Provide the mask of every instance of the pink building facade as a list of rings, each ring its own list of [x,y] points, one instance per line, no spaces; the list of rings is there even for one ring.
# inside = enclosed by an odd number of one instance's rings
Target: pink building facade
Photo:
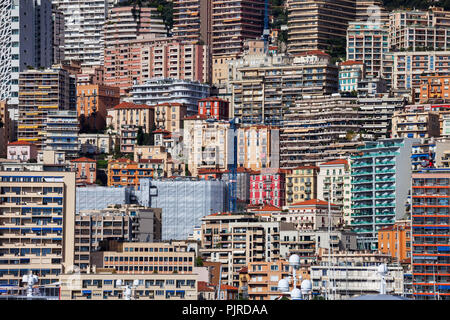
[[[174,78],[184,80],[198,81],[204,83],[208,83],[210,79],[208,69],[209,59],[207,47],[205,45],[191,44],[183,44],[167,38],[160,38],[162,39],[128,41],[120,44],[108,47],[105,51],[105,68],[104,81],[106,85],[121,87],[121,96],[128,96],[133,85],[136,84],[142,84],[153,78]]]
[[[85,157],[72,160],[70,164],[72,171],[76,171],[76,184],[82,184],[84,183],[89,184],[94,184],[96,181],[96,171],[97,165],[95,160]]]
[[[19,160],[22,162],[26,162],[32,159],[36,160],[37,158],[37,146],[31,143],[24,141],[18,141],[10,143],[7,146],[7,159],[10,160]]]
[[[274,206],[281,207],[286,204],[285,191],[285,178],[286,172],[282,169],[268,169],[270,168],[259,171],[253,171],[250,175],[250,204],[254,205],[259,204],[269,204]]]

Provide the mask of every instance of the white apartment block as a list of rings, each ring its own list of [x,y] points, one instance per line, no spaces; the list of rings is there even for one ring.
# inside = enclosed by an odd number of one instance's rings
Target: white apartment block
[[[104,25],[107,18],[109,2],[108,0],[57,0],[58,8],[64,13],[65,23],[65,49],[64,54],[66,60],[80,60],[83,67],[89,67],[103,64],[104,50]]]
[[[0,2],[0,100],[8,99],[9,109],[11,119],[18,120],[18,109],[17,111],[19,86],[18,84],[20,72],[24,71],[29,67],[50,67],[52,63],[52,39],[51,35],[52,31],[51,1],[47,0],[28,1],[12,0],[4,0]]]
[[[391,49],[397,51],[402,49],[415,51],[431,50],[443,51],[450,49],[450,11],[445,11],[440,8],[431,8],[427,11],[411,10],[413,11],[401,10],[391,12],[389,16],[389,28]]]
[[[350,22],[347,31],[347,60],[356,60],[364,63],[366,68],[366,74],[378,77],[378,76],[382,76],[383,68],[384,55],[389,49],[389,35],[388,28],[383,26],[381,23],[359,22]]]
[[[416,98],[419,98],[420,92],[421,76],[425,73],[432,73],[436,75],[447,74],[450,69],[449,67],[450,55],[450,51],[417,51],[415,52],[395,52],[393,55],[393,63],[392,86],[395,89],[399,89],[408,90],[415,89]]]
[[[204,168],[219,169],[224,170],[228,169],[228,157],[230,144],[229,134],[231,134],[229,121],[212,121],[206,120],[202,117],[193,116],[185,119],[184,124],[184,151],[190,173],[194,176],[198,174],[198,169]]]
[[[347,159],[339,159],[326,162],[318,164],[320,170],[317,177],[317,198],[323,200],[327,201],[331,200],[331,203],[341,205],[343,209],[344,217],[344,224],[349,225],[350,221],[351,207],[351,184],[350,167]]]

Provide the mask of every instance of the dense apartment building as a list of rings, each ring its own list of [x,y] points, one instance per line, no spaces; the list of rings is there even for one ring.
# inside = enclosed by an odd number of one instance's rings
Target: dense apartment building
[[[288,52],[292,54],[296,54],[312,50],[328,50],[331,40],[345,39],[347,27],[349,22],[354,20],[356,15],[356,2],[352,0],[288,0],[287,4],[288,14]]]
[[[313,166],[300,166],[286,171],[286,182],[285,186],[286,190],[286,204],[289,205],[307,200],[316,199],[317,197],[317,176],[319,172],[319,167]]]
[[[358,84],[365,78],[366,72],[365,66],[362,61],[348,60],[339,64],[339,92],[347,92],[351,93],[353,92],[357,92],[358,88]]]
[[[200,254],[204,259],[214,262],[222,262],[222,283],[235,286],[239,286],[239,272],[241,268],[253,262],[258,262],[271,261],[279,257],[279,244],[280,223],[276,222],[258,222],[255,217],[244,214],[217,213],[202,217],[202,234]],[[270,241],[271,246],[267,245]]]
[[[140,162],[136,162],[126,158],[121,158],[114,160],[108,160],[108,166],[107,171],[108,181],[107,185],[115,187],[124,187],[129,186],[133,187],[138,188],[140,183],[139,179],[144,178],[153,177],[154,171],[151,165],[149,160],[141,160]]]
[[[209,55],[208,48],[204,45],[187,43],[172,41],[165,44],[161,44],[156,41],[151,45],[144,45],[141,49],[140,54],[141,64],[140,66],[141,84],[153,78],[169,78],[180,79],[190,81],[197,81],[203,83],[210,83],[209,62]]]
[[[169,78],[155,78],[138,85],[134,85],[131,93],[132,97],[133,103],[140,104],[154,105],[164,103],[178,103],[185,104],[187,107],[188,114],[193,114],[197,113],[198,107],[198,101],[209,96],[209,85],[201,83],[197,81],[184,80]]]
[[[436,75],[446,75],[449,71],[450,52],[446,51],[407,51],[403,52],[393,52],[393,59],[392,88],[397,89],[410,90],[415,89],[414,96],[419,101],[421,78],[425,73],[430,73]]]
[[[80,150],[80,146],[78,140],[79,125],[77,117],[77,112],[74,110],[48,110],[47,116],[43,130],[45,139],[42,145],[43,149],[58,152],[65,152],[65,159],[72,159],[77,158]]]
[[[358,149],[358,154],[351,157],[352,213],[351,228],[359,235],[358,244],[361,250],[378,250],[378,230],[393,225],[397,219],[404,219],[407,212],[407,199],[410,188],[411,170],[411,164],[412,144],[418,140],[407,138],[396,138],[394,139],[380,139],[374,142],[365,142],[364,146]]]
[[[222,84],[227,79],[228,62],[234,59],[244,51],[244,44],[245,40],[260,38],[263,34],[264,10],[264,0],[250,0],[224,1],[212,0],[212,19],[211,42],[212,64],[212,84]]]
[[[104,42],[106,48],[112,47],[131,40],[135,40],[139,37],[163,37],[167,34],[163,21],[156,8],[143,7],[121,6],[110,8],[108,13],[107,20],[104,26]]]
[[[203,43],[209,46],[211,45],[212,25],[212,5],[213,1],[209,0],[173,0],[173,16],[174,24],[172,29],[173,37],[180,41],[197,44],[199,43]]]
[[[0,256],[0,284],[5,285],[21,286],[22,277],[30,272],[38,276],[40,285],[48,285],[59,281],[59,275],[72,267],[74,263],[74,234],[75,212],[75,172],[25,172],[3,171],[0,174],[1,183],[0,192]]]
[[[351,219],[350,215],[351,213],[351,185],[350,164],[348,159],[337,159],[334,160],[318,164],[319,170],[317,177],[317,199],[326,200],[338,205],[340,205],[343,211],[344,223],[348,225]]]
[[[289,276],[289,265],[288,261],[282,260],[271,262],[253,262],[248,264],[248,273],[249,279],[247,284],[248,288],[248,294],[249,300],[273,300],[279,297],[280,293],[278,289],[278,281]]]
[[[91,253],[91,265],[95,265],[97,268],[113,270],[117,273],[122,274],[150,274],[154,273],[163,274],[169,274],[178,273],[183,274],[192,273],[195,266],[195,252],[186,242],[127,242],[109,241],[106,246],[98,251]]]
[[[109,0],[58,0],[58,9],[62,11],[65,19],[64,23],[65,27],[64,34],[64,55],[66,60],[80,60],[82,65],[87,67],[102,64],[104,56],[104,27],[107,19]]]
[[[269,204],[273,206],[280,207],[286,205],[286,170],[275,168],[265,168],[258,171],[254,171],[250,173],[250,186],[249,201],[251,205],[260,204]]]
[[[122,300],[126,297],[125,292],[125,286],[132,286],[135,281],[139,284],[131,290],[130,299],[137,300],[197,300],[198,295],[197,286],[197,274],[120,274],[112,272],[91,272],[80,274],[79,278],[73,279],[73,274],[64,274],[59,277],[61,283],[60,296],[60,300]],[[119,279],[123,285],[118,282]]]
[[[444,103],[450,101],[450,92],[449,85],[450,79],[449,75],[434,75],[426,75],[421,77],[420,88],[420,103],[429,103],[435,101],[439,101]]]
[[[58,9],[56,4],[52,2],[52,31],[53,37],[52,35],[53,61],[54,64],[58,64],[65,60],[64,51],[64,32],[65,26],[64,15],[62,11]]]
[[[447,39],[450,35],[450,11],[446,11],[438,7],[432,7],[427,10],[396,10],[390,13],[389,19],[390,45],[393,51],[405,50],[420,51],[430,50],[441,51],[446,51],[449,47]]]
[[[199,100],[198,105],[198,115],[205,115],[214,118],[218,120],[226,120],[230,118],[229,109],[229,101],[215,97],[209,97]]]
[[[118,202],[113,202],[101,209],[95,210],[80,210],[75,217],[75,243],[74,260],[76,265],[83,270],[87,270],[91,263],[91,257],[92,253],[100,250],[104,245],[104,241],[111,240],[119,240],[127,242],[155,242],[161,240],[161,209],[155,208],[149,208],[136,205],[124,204],[118,204]]]
[[[297,100],[295,106],[290,106],[290,112],[284,116],[285,120],[283,125],[280,129],[280,167],[288,169],[306,165],[316,165],[320,162],[332,160],[346,156],[355,151],[357,146],[362,145],[358,138],[362,130],[362,123],[356,98],[344,97],[337,95],[329,96],[307,97]]]
[[[354,22],[350,22],[347,31],[347,60],[355,60],[364,63],[366,70],[366,74],[371,76],[378,77],[384,76],[383,72],[384,66],[383,67],[385,53],[389,51],[389,31],[384,25],[370,22],[372,21],[358,21]]]
[[[144,133],[148,133],[152,132],[155,126],[155,115],[154,106],[150,105],[142,104],[136,104],[128,102],[123,102],[114,106],[112,109],[108,110],[107,127],[111,126],[113,130],[121,136],[121,132],[126,129],[124,128],[127,126],[141,127]]]
[[[176,41],[171,38],[143,38],[145,39],[130,40],[118,45],[111,46],[105,49],[105,85],[120,87],[121,96],[129,96],[133,85],[142,84],[153,78],[172,78],[190,81],[210,82],[210,74],[208,71],[209,55],[208,48],[204,45],[181,42]]]
[[[70,161],[72,171],[76,172],[76,184],[93,184],[96,182],[96,178],[97,162],[92,159],[84,157],[74,159]]]
[[[90,133],[78,134],[78,138],[80,145],[80,152],[83,154],[90,154],[109,153],[113,152],[116,142],[115,135],[110,134]]]
[[[184,131],[183,135],[184,153],[185,162],[191,175],[196,176],[199,169],[219,169],[224,170],[228,169],[229,159],[229,155],[232,143],[229,139],[230,131],[230,124],[228,121],[209,119],[205,116],[198,115],[184,118]]]
[[[391,255],[398,262],[400,262],[411,259],[411,228],[409,219],[404,221],[397,221],[394,225],[380,229],[378,233],[378,250],[383,253]]]
[[[280,56],[268,57],[266,62],[264,58],[260,63],[252,61],[252,55],[236,63],[236,72],[230,73],[229,81],[231,85],[230,91],[231,95],[231,109],[235,117],[239,117],[243,123],[258,124],[279,125],[284,119],[284,115],[290,113],[290,108],[295,105],[295,101],[303,96],[311,96],[332,94],[338,91],[338,69],[336,65],[332,64],[329,55],[320,51],[308,51],[294,57]]]
[[[392,137],[395,138],[405,137],[406,138],[423,138],[440,137],[440,127],[439,114],[436,112],[432,112],[408,111],[404,111],[400,111],[394,112],[392,119]]]
[[[9,107],[7,101],[0,101],[0,147],[0,157],[6,157],[6,146],[9,141],[15,141],[14,134],[14,121],[10,118],[9,111]]]
[[[5,146],[7,145],[7,160],[18,160],[21,162],[27,162],[32,159],[37,160],[37,147],[33,144],[29,142],[23,141],[13,141],[15,142],[7,143],[5,141]]]
[[[73,80],[67,71],[59,68],[38,70],[31,69],[20,73],[19,86],[20,93],[19,98],[18,140],[32,142],[40,149],[43,147],[45,136],[44,130],[46,126],[47,116],[49,111],[66,110],[74,110],[75,106],[73,103]]]
[[[369,139],[390,138],[392,133],[392,118],[395,112],[403,110],[407,102],[407,99],[401,96],[391,96],[387,94],[383,94],[381,95],[376,95],[372,97],[359,97],[358,100],[359,113],[362,119],[363,129],[362,127],[363,137]]]
[[[2,36],[0,43],[3,53],[0,59],[0,100],[7,100],[11,107],[10,113],[13,120],[18,120],[17,106],[19,103],[19,73],[25,71],[29,67],[51,67],[53,62],[52,53],[51,35],[52,31],[51,0],[31,1],[7,0],[0,3],[0,24],[2,32]]]
[[[383,6],[383,0],[356,0],[356,16],[355,21],[366,21],[368,20],[374,23],[388,23],[389,19],[389,12]]]
[[[345,260],[339,257],[338,260],[342,264],[338,265],[334,265],[330,267],[328,259],[317,265],[311,267],[311,277],[313,294],[319,294],[333,300],[347,300],[363,295],[376,295],[380,293],[381,284],[381,276],[377,274],[377,269],[380,262],[371,263],[369,262],[355,262],[350,259]],[[406,293],[404,287],[404,271],[401,265],[393,264],[389,264],[387,267],[388,274],[384,277],[386,284],[385,289],[387,294],[392,295],[402,295]],[[335,254],[333,254],[334,261]]]
[[[107,112],[115,106],[120,104],[120,92],[119,88],[100,84],[85,84],[81,85],[77,85],[77,111],[78,117],[84,116],[85,119],[88,119],[88,123],[92,128],[101,129],[105,126],[106,122]],[[94,117],[95,119],[90,120],[90,117]]]
[[[260,170],[263,168],[279,168],[279,131],[278,127],[259,125],[246,125],[238,128],[237,131],[237,168],[246,168],[252,170]]]
[[[413,294],[415,299],[422,300],[448,300],[450,296],[449,287],[449,278],[448,267],[450,258],[448,253],[450,248],[448,240],[450,224],[449,199],[450,172],[446,169],[441,170],[426,170],[412,175],[412,228],[411,232],[412,246],[412,256]]]
[[[155,114],[155,124],[156,128],[167,131],[171,133],[182,132],[184,127],[184,119],[188,113],[187,107],[185,104],[170,102],[165,103],[160,103],[154,106]]]

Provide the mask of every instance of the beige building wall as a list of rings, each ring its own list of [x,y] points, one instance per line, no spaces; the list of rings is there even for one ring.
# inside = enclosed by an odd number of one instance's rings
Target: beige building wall
[[[184,149],[186,161],[190,173],[195,177],[198,173],[198,169],[203,168],[219,169],[224,170],[228,169],[228,147],[229,149],[228,133],[230,125],[228,121],[219,121],[209,122],[203,117],[195,117],[185,118],[184,125]]]
[[[0,203],[0,223],[4,229],[0,230],[0,249],[3,260],[9,260],[10,264],[0,263],[0,269],[7,270],[0,278],[2,280],[8,280],[10,284],[20,284],[23,275],[32,270],[39,278],[39,284],[50,284],[59,280],[58,275],[63,272],[72,268],[74,264],[74,231],[75,209],[75,172],[12,172],[0,171],[1,182],[0,193],[4,195]]]
[[[161,129],[166,130],[170,132],[181,132],[183,128],[183,120],[187,113],[187,106],[182,104],[176,103],[162,103],[164,104],[159,104],[154,107],[155,113],[155,125],[157,129]]]
[[[127,125],[141,126],[144,132],[149,133],[153,130],[154,124],[154,107],[146,105],[137,105],[127,102],[123,102],[112,109],[108,111],[107,126],[111,126],[116,132],[120,132],[122,126]]]
[[[59,277],[61,284],[61,300],[124,300],[124,285],[132,285],[135,279],[139,281],[137,286],[132,289],[131,296],[131,300],[197,300],[197,274],[118,274],[100,270],[96,273],[82,274],[64,274]],[[119,286],[116,280],[121,280],[123,285]]]
[[[315,166],[304,166],[291,169],[286,175],[286,204],[290,205],[295,203],[317,198],[317,176],[319,168]]]

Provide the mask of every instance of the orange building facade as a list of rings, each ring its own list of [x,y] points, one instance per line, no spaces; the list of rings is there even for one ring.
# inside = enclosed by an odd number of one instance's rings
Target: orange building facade
[[[98,84],[77,85],[77,113],[79,118],[82,114],[87,118],[91,116],[96,111],[95,124],[95,128],[99,129],[105,126],[106,122],[107,111],[120,103],[120,89],[116,87],[106,86]]]
[[[70,162],[71,169],[76,172],[76,184],[83,183],[94,184],[96,180],[96,174],[97,164],[95,160],[85,157],[75,159]]]
[[[421,77],[420,94],[420,103],[425,103],[431,100],[437,100],[450,101],[450,76],[446,75],[442,76],[438,75],[433,75],[431,76],[425,76]]]
[[[278,281],[289,276],[289,263],[283,260],[279,260],[275,262],[259,262],[249,263],[248,268],[248,296],[250,300],[272,300],[276,297],[280,296],[277,286],[278,286]]]
[[[383,228],[378,231],[378,250],[385,254],[390,254],[394,258],[400,261],[400,262],[411,258],[411,228],[409,223],[403,223],[399,222],[391,226]]]
[[[136,188],[140,185],[139,178],[153,178],[154,169],[153,169],[151,164],[147,162],[136,162],[126,158],[118,158],[120,159],[112,160],[108,161],[108,167],[107,171],[108,177],[108,186],[119,187],[124,187],[131,186]]]

